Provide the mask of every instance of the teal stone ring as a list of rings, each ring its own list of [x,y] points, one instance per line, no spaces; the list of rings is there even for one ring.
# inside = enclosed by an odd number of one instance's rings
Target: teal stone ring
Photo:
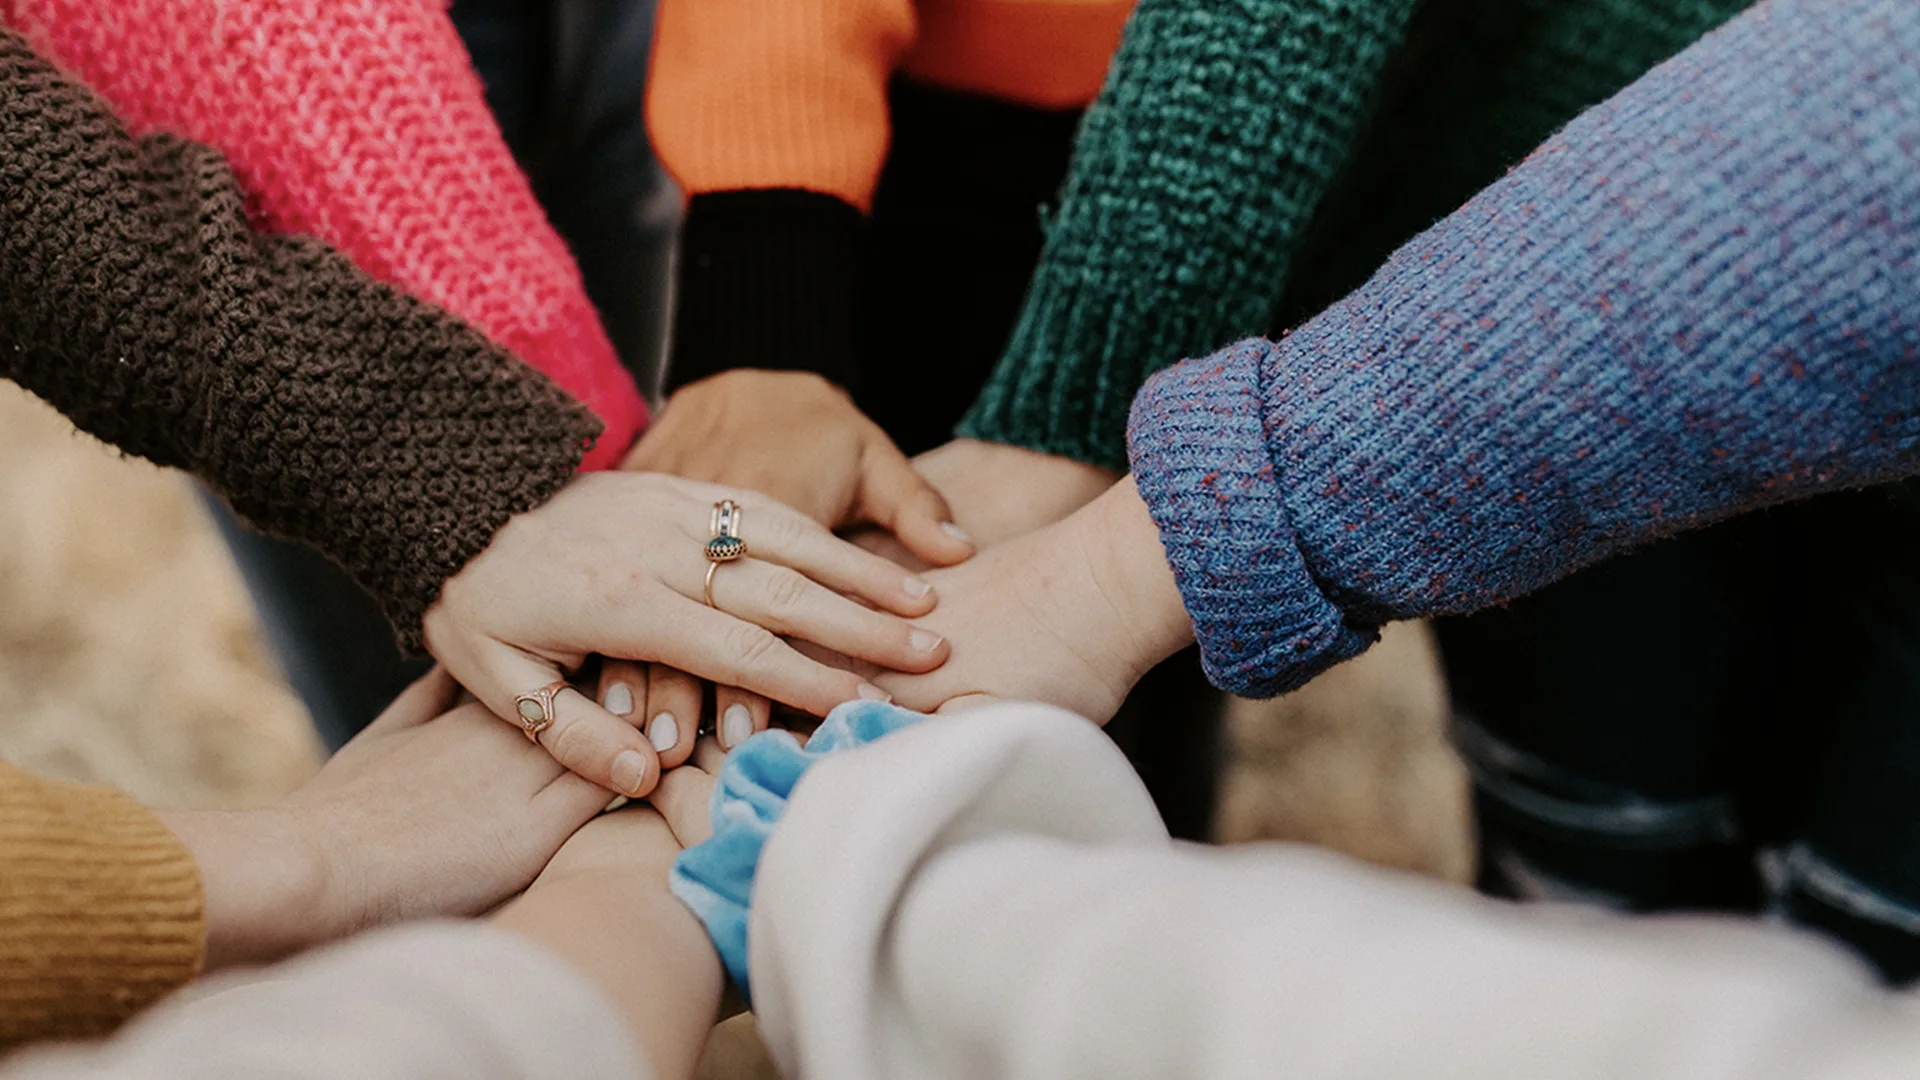
[[[715,573],[720,564],[744,557],[747,553],[747,543],[739,536],[739,527],[743,512],[742,508],[731,500],[723,500],[715,504],[711,520],[711,539],[704,544],[703,552],[709,564],[704,583],[704,597],[708,607],[715,607],[712,590]]]

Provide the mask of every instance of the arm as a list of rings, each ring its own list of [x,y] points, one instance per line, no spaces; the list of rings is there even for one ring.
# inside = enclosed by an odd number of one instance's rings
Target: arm
[[[424,917],[479,914],[527,886],[568,838],[607,804],[604,791],[572,775],[473,705],[445,713],[455,687],[438,671],[411,688],[300,790],[274,806],[238,812],[147,811],[117,792],[46,781],[0,766],[0,1016],[0,1048],[31,1040],[100,1034],[206,969],[259,964],[387,922]]]
[[[878,679],[904,704],[925,710],[974,693],[1042,699],[1103,720],[1138,673],[1195,634],[1214,682],[1242,695],[1283,693],[1371,644],[1385,620],[1474,610],[1529,591],[1622,548],[1767,504],[1920,470],[1920,332],[1907,309],[1920,290],[1920,67],[1920,28],[1892,0],[1778,1],[1758,7],[1576,122],[1493,188],[1402,250],[1364,287],[1280,342],[1249,341],[1158,375],[1138,397],[1132,421],[1133,479],[1059,524],[930,576],[944,600],[926,624],[952,641],[954,660],[929,676]]]
[[[1108,1078],[1269,1076],[1278,1068],[1309,1076],[1649,1077],[1902,1077],[1920,1044],[1912,1019],[1920,1000],[1887,996],[1835,950],[1779,932],[1705,920],[1583,920],[1513,907],[1287,845],[1214,850],[1168,843],[1147,796],[1112,744],[1079,719],[1034,706],[1005,706],[905,729],[861,750],[821,760],[796,788],[762,855],[752,889],[750,952],[757,1018],[777,1061],[789,1075]]]
[[[823,580],[895,612],[920,614],[935,603],[924,584],[766,499],[665,477],[617,474],[570,477],[596,422],[550,383],[453,319],[371,280],[315,241],[255,236],[242,213],[241,197],[217,154],[170,137],[131,140],[90,95],[8,33],[0,34],[0,138],[10,151],[0,163],[0,371],[59,406],[76,424],[127,451],[195,472],[255,524],[326,550],[381,600],[406,645],[424,645],[498,714],[517,722],[514,698],[579,668],[589,654],[662,661],[820,712],[863,692],[857,676],[804,660],[761,626],[837,639],[840,651],[916,670],[945,658],[938,642],[814,583]],[[568,767],[621,794],[642,794],[659,774],[656,750],[638,729],[579,694],[562,693],[546,743]],[[749,535],[758,555],[721,580],[718,613],[703,604],[701,541],[712,504],[730,496],[753,507]]]
[[[587,458],[589,468],[616,463],[646,420],[645,405],[601,327],[570,256],[544,216],[497,130],[444,6],[412,0],[257,0],[242,5],[204,0],[130,0],[102,6],[89,0],[20,0],[7,6],[7,20],[48,56],[100,93],[135,134],[170,131],[210,146],[231,161],[254,221],[270,233],[316,235],[372,276],[447,310],[544,373],[599,415],[605,430]]]
[[[1175,0],[1142,0],[1128,26],[1102,94],[1088,113],[1021,317],[995,374],[960,427],[964,436],[1014,444],[1116,470],[1125,468],[1124,433],[1128,404],[1146,376],[1161,366],[1266,329],[1298,239],[1359,134],[1378,76],[1416,6],[1411,0],[1241,0],[1228,4]]]
[[[889,134],[886,86],[915,31],[915,12],[908,0],[810,0],[771,4],[756,0],[662,0],[647,98],[648,127],[661,161],[689,197],[680,253],[675,340],[668,378],[673,389],[737,368],[814,372],[841,388],[852,388],[868,212],[886,154]]]
[[[572,474],[599,425],[551,383],[458,321],[363,276],[344,258],[310,240],[260,237],[248,227],[242,195],[218,154],[171,137],[131,138],[92,94],[35,54],[18,34],[0,34],[0,373],[47,399],[82,428],[128,452],[194,472],[258,527],[317,546],[337,561],[379,600],[405,642],[418,646],[422,617],[449,578],[485,547],[508,519],[547,500]]]
[[[293,1080],[397,1080],[455,1076],[477,1080],[530,1080],[552,1076],[562,1062],[567,1076],[588,1080],[646,1080],[652,1075],[615,1009],[589,981],[535,943],[476,924],[427,924],[381,932],[260,972],[218,980],[149,1015],[105,1043],[27,1053],[0,1064],[3,1080],[238,1080],[267,1075]]]
[[[459,1076],[493,1080],[530,1080],[562,1074],[587,1080],[680,1080],[691,1076],[718,1008],[721,974],[714,952],[692,915],[666,892],[667,866],[680,847],[657,813],[635,809],[598,818],[575,833],[526,892],[485,924],[426,924],[377,933],[281,966],[218,981],[147,1017],[108,1043],[13,1060],[0,1068],[4,1080],[59,1080],[63,1078],[242,1078],[263,1074],[309,1080]]]
[[[1236,693],[1279,693],[1366,646],[1386,619],[1473,610],[1538,587],[1625,547],[1763,505],[1908,474],[1920,466],[1920,334],[1909,309],[1920,288],[1920,65],[1920,26],[1898,2],[1778,0],[1762,4],[1573,123],[1502,181],[1402,250],[1363,288],[1280,342],[1247,342],[1158,376],[1136,402],[1131,435],[1135,478],[1163,539],[1213,679]]]

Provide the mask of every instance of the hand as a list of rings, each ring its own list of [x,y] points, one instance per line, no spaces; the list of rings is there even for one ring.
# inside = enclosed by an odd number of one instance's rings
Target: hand
[[[832,528],[868,524],[912,554],[914,566],[947,565],[967,558],[974,550],[963,534],[956,534],[945,503],[877,425],[863,414],[844,391],[812,373],[742,369],[710,377],[678,390],[623,464],[623,469],[660,472],[762,492]],[[599,690],[603,704],[643,725],[664,769],[682,764],[690,753],[704,697],[701,681],[666,664],[640,665],[613,659],[603,666]],[[768,725],[772,704],[765,695],[717,682],[714,701],[715,729],[727,749]]]
[[[475,703],[443,713],[457,687],[437,668],[402,694],[379,718],[333,757],[310,783],[275,807],[243,812],[179,812],[160,815],[194,855],[202,877],[208,933],[207,966],[263,962],[385,922],[411,918],[478,914],[525,888],[572,833],[607,804],[605,791],[567,772]]]
[[[845,392],[819,376],[807,372],[733,370],[687,385],[676,392],[622,465],[623,469],[660,472],[761,492],[801,511],[828,529],[870,524],[889,531],[925,565],[952,565],[972,555],[973,544],[954,529],[945,503],[878,425],[864,415]]]
[[[881,694],[855,674],[806,659],[776,635],[790,635],[893,670],[925,671],[945,661],[945,642],[898,617],[925,614],[935,598],[926,581],[835,537],[818,524],[764,496],[656,474],[596,473],[577,477],[544,505],[510,520],[488,548],[448,581],[423,622],[428,648],[481,702],[517,726],[516,696],[549,685],[596,653],[612,658],[661,662],[700,677],[742,687],[819,715],[851,698]],[[634,726],[578,692],[563,689],[554,700],[556,716],[539,739],[564,766],[612,791],[637,796],[651,789],[660,772],[656,749]],[[718,566],[713,585],[714,609],[702,600],[711,507],[727,497],[741,504],[749,556]],[[696,717],[688,716],[677,738],[690,740]]]
[[[1110,719],[1134,683],[1151,667],[1192,641],[1192,631],[1151,517],[1129,479],[1061,522],[988,549],[961,566],[928,573],[942,593],[941,608],[924,622],[952,642],[952,658],[939,670],[923,675],[879,674],[874,681],[908,708],[931,711],[966,707],[988,697],[1033,700],[1059,705],[1101,723]]]
[[[697,918],[668,891],[669,868],[683,846],[682,830],[706,829],[706,795],[711,783],[697,768],[682,768],[663,778],[653,797],[656,805],[672,808],[672,824],[653,808],[634,806],[601,817],[586,825],[565,844],[524,896],[495,916],[494,926],[529,938],[556,954],[601,988],[605,999],[625,1016],[656,1077],[692,1076],[706,1035],[718,1017],[722,975],[718,958]]]
[[[914,467],[939,491],[953,511],[955,522],[982,547],[1002,543],[1059,521],[1097,497],[1120,479],[1120,474],[1068,458],[1003,444],[960,438],[913,458]],[[890,534],[878,529],[862,529],[848,535],[853,542],[916,572],[927,567]]]

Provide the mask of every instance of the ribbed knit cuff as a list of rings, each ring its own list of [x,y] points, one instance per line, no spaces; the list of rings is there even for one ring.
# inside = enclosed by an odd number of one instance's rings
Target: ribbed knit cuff
[[[1129,401],[1147,377],[1160,368],[1266,330],[1303,230],[1352,150],[1382,69],[1416,6],[1414,0],[1239,0],[1231,4],[1142,3],[1131,18],[1100,97],[1087,115],[1024,309],[995,374],[960,427],[961,433],[1115,468],[1123,467]]]
[[[25,1041],[99,1035],[198,974],[205,935],[199,872],[189,852],[154,816],[119,791],[42,780],[11,766],[0,767],[0,953],[0,1052]]]
[[[1248,697],[1270,697],[1294,689],[1325,668],[1362,652],[1379,638],[1378,625],[1350,625],[1338,605],[1326,596],[1307,565],[1289,521],[1282,478],[1267,449],[1262,418],[1261,368],[1274,344],[1252,338],[1210,356],[1187,361],[1153,377],[1135,400],[1129,430],[1132,471],[1139,491],[1154,518],[1197,637],[1207,675],[1221,689]]]
[[[728,370],[747,368],[816,372],[849,391],[855,389],[860,303],[866,263],[867,223],[859,209],[834,196],[794,189],[711,192],[691,198],[683,227],[679,257],[673,349],[667,375],[668,391]]]

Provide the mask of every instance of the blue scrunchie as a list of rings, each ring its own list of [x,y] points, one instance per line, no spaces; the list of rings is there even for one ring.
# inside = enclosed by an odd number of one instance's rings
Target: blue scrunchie
[[[754,878],[764,845],[783,816],[790,795],[803,774],[823,756],[859,747],[927,717],[922,714],[879,701],[855,701],[836,707],[803,747],[788,731],[772,730],[757,734],[729,753],[712,792],[711,815],[714,831],[708,840],[684,851],[676,859],[670,877],[671,891],[696,914],[707,930],[730,976],[749,1002],[747,927]]]

